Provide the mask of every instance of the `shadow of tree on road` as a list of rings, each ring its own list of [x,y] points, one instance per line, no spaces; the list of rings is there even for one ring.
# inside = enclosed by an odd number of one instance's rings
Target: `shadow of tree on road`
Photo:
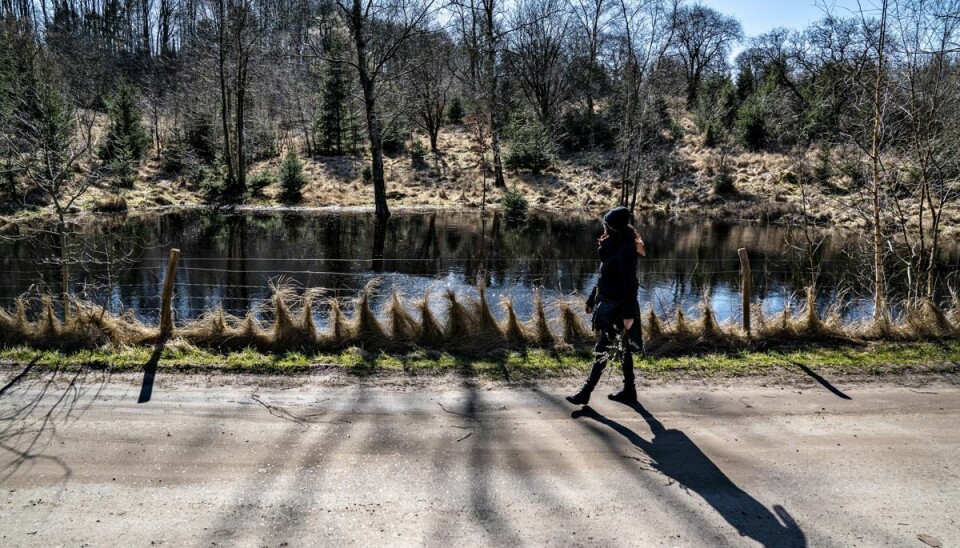
[[[584,418],[591,419],[612,429],[650,457],[654,469],[674,480],[683,487],[696,493],[715,509],[742,536],[748,537],[767,547],[802,548],[807,546],[805,535],[787,511],[779,505],[775,505],[772,512],[730,480],[683,431],[667,428],[640,404],[632,406],[647,421],[654,437],[649,441],[623,425],[602,415],[588,406],[573,412],[571,416],[575,419]]]
[[[59,363],[49,372],[34,377],[29,374],[36,364],[36,359],[26,365],[24,369],[4,386],[0,395],[0,483],[5,482],[24,469],[45,461],[62,470],[58,480],[65,485],[72,475],[72,469],[58,456],[44,452],[60,438],[58,428],[75,422],[98,398],[109,376],[108,372],[96,371],[90,372],[86,367],[66,372]]]

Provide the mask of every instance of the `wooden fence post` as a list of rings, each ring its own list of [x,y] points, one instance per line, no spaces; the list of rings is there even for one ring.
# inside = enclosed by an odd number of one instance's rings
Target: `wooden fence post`
[[[172,301],[172,295],[175,276],[180,254],[180,249],[171,249],[169,261],[161,297],[160,335],[165,337],[171,334],[173,330]]]
[[[751,270],[749,262],[748,255],[746,248],[739,248],[738,253],[741,267],[742,279],[742,297],[743,319],[743,328],[749,338],[751,335],[751,312],[750,307],[751,299],[752,281]]]

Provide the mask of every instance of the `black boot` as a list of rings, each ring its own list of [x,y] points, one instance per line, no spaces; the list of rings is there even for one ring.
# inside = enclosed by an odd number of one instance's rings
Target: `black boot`
[[[575,405],[586,405],[589,403],[590,397],[593,387],[588,384],[585,384],[578,393],[571,396],[566,396],[566,400],[571,403]]]
[[[637,395],[635,387],[632,383],[628,384],[625,384],[623,389],[620,392],[609,394],[607,399],[624,404],[632,404],[637,403]]]

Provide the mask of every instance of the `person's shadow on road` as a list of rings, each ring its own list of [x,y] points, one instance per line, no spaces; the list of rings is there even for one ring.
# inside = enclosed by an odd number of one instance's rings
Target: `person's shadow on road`
[[[668,430],[648,411],[638,403],[631,406],[648,422],[654,437],[650,442],[628,428],[600,414],[588,406],[572,413],[573,418],[589,418],[609,427],[625,438],[651,458],[653,467],[682,486],[697,493],[743,536],[747,536],[767,547],[802,548],[807,546],[805,535],[787,511],[779,505],[775,505],[772,512],[732,482],[699,448],[684,432],[673,429]]]

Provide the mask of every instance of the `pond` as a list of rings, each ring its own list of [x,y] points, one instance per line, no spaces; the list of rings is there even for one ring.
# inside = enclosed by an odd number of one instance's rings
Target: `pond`
[[[520,318],[530,317],[537,290],[548,300],[587,294],[597,279],[596,239],[601,229],[597,219],[538,212],[521,224],[507,222],[498,212],[409,210],[395,212],[383,232],[382,260],[376,248],[377,228],[371,212],[321,210],[307,211],[239,211],[186,210],[147,217],[86,217],[71,237],[70,256],[78,260],[70,269],[71,291],[116,313],[130,310],[143,321],[154,322],[158,319],[162,282],[170,247],[182,250],[175,288],[175,312],[180,319],[195,318],[222,305],[227,312],[243,317],[250,309],[261,315],[270,315],[264,304],[278,283],[319,290],[323,296],[350,299],[372,282],[373,306],[381,312],[392,291],[415,300],[430,291],[432,306],[439,314],[447,307],[440,295],[448,289],[475,298],[477,282],[482,278],[495,313],[502,298],[512,298]],[[649,218],[637,223],[647,243],[648,256],[640,261],[640,306],[670,316],[679,308],[692,315],[707,298],[719,320],[740,320],[741,309],[739,247],[748,248],[753,272],[754,298],[769,315],[781,311],[787,302],[798,309],[816,270],[818,308],[839,307],[845,319],[854,320],[872,315],[872,265],[868,249],[858,235],[833,232],[817,236],[821,244],[811,263],[805,236],[799,231],[750,224],[730,225],[692,221],[680,224]],[[11,307],[17,297],[59,292],[61,275],[55,238],[45,234],[0,244],[0,306]],[[955,244],[942,253],[939,274],[943,288],[956,282],[960,250]],[[906,296],[906,280],[902,272],[891,275],[892,303]]]

